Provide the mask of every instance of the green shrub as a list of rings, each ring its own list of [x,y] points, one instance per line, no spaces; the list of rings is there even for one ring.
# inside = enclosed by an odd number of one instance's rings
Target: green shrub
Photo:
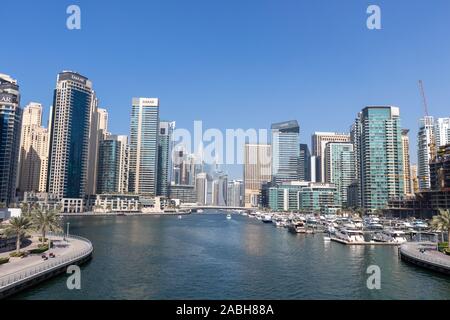
[[[445,252],[443,251],[447,248],[449,248],[448,242],[441,242],[439,243],[438,244],[438,250],[441,252]]]
[[[48,245],[39,245],[38,248],[30,250],[29,253],[32,254],[39,254],[44,252],[48,250],[49,250],[49,249]]]
[[[446,255],[450,255],[450,248],[446,248],[445,250],[444,248],[444,252]]]
[[[3,264],[8,263],[10,258],[8,257],[0,257],[0,265]]]
[[[38,241],[39,240],[41,243],[42,241],[42,237],[39,237]],[[48,240],[48,238],[44,238],[44,242],[47,242]]]
[[[10,253],[10,257],[24,257],[26,256],[26,252],[12,252],[14,253]]]

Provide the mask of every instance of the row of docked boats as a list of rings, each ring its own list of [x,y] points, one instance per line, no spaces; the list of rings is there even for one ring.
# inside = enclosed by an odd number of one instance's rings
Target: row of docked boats
[[[357,217],[345,217],[334,215],[319,215],[299,213],[283,213],[256,212],[244,214],[266,223],[270,223],[279,228],[287,228],[289,232],[309,234],[318,233],[326,233],[325,240],[332,238],[340,240],[347,243],[368,243],[374,242],[400,244],[408,241],[415,233],[425,231],[429,229],[428,225],[425,221],[419,220],[415,220],[383,219],[376,216],[367,216],[363,218]]]

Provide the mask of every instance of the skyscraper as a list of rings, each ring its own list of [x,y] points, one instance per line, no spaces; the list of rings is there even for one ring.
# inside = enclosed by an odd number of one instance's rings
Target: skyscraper
[[[299,181],[299,158],[300,154],[299,145],[299,137],[300,129],[297,121],[295,120],[272,124],[271,128],[272,132],[272,178],[275,183],[294,181]]]
[[[247,207],[257,207],[261,190],[263,184],[272,180],[272,164],[271,160],[272,156],[272,149],[271,145],[265,144],[245,144],[244,149],[244,173],[245,205]]]
[[[98,123],[98,129],[100,132],[101,139],[105,137],[109,134],[108,129],[108,125],[109,115],[107,110],[103,108],[99,108],[97,109]]]
[[[130,154],[129,189],[130,192],[155,196],[157,189],[158,150],[159,142],[159,99],[155,98],[133,98],[132,103],[130,134]]]
[[[157,172],[158,176],[157,181],[157,195],[167,197],[169,196],[169,188],[170,182],[172,178],[172,161],[173,139],[172,140],[173,131],[175,128],[175,122],[161,121],[159,130],[158,163],[158,168]]]
[[[347,195],[348,187],[354,182],[355,176],[355,171],[353,145],[352,143],[346,143],[330,142],[326,144],[325,153],[325,178],[327,183],[331,183],[336,186],[337,196],[337,202],[339,206],[347,207]]]
[[[326,145],[329,142],[350,142],[350,135],[345,133],[325,132],[315,132],[312,136],[312,155],[315,156],[316,162],[316,181],[321,182],[325,182],[325,158],[324,154]]]
[[[243,181],[239,180],[231,180],[233,181],[228,181],[227,194],[227,206],[234,207],[242,207],[244,204],[244,188]]]
[[[418,178],[417,171],[418,173],[418,168],[417,164],[413,164],[412,166],[411,164],[411,177],[412,193],[414,193],[414,194],[419,192],[419,187]]]
[[[403,129],[402,132],[402,144],[404,171],[404,192],[407,196],[412,194],[412,188],[411,169],[410,165],[409,144],[409,135],[408,137],[409,130],[407,129]]]
[[[218,206],[226,206],[227,204],[227,196],[228,178],[227,174],[226,174],[222,172],[218,172],[213,179],[212,186],[212,204]]]
[[[91,166],[97,166],[95,162],[90,161],[90,153],[93,149],[92,143],[96,141],[97,132],[92,127],[97,110],[97,103],[91,81],[87,78],[77,73],[69,71],[64,71],[58,74],[56,88],[54,92],[53,106],[51,118],[50,149],[49,166],[48,191],[60,198],[83,198],[88,192],[91,177],[89,173],[94,171]]]
[[[445,117],[447,118],[440,118],[436,119],[435,125],[434,128],[436,144],[436,150],[440,147],[445,145],[450,144],[450,117]]]
[[[212,180],[211,176],[207,173],[202,172],[202,173],[197,174],[195,187],[197,195],[197,202],[202,205],[211,204],[212,204]]]
[[[108,135],[106,138],[100,141],[99,150],[97,174],[97,193],[126,193],[128,190],[128,137],[124,135]]]
[[[30,103],[25,108],[23,112],[19,161],[18,188],[20,192],[32,191],[45,192],[46,188],[48,164],[48,154],[49,138],[48,129],[42,127],[42,105],[38,103]]]
[[[399,108],[391,106],[370,106],[363,109],[359,117],[361,131],[357,140],[360,144],[359,149],[361,153],[360,160],[360,181],[363,207],[369,211],[385,208],[389,199],[402,197],[404,193],[403,152],[401,135],[400,116]]]
[[[311,155],[307,144],[300,144],[300,148],[299,167],[299,180],[306,181],[311,181]]]
[[[362,145],[361,144],[362,124],[361,122],[362,112],[359,112],[354,122],[351,127],[350,132],[350,140],[353,145],[354,158],[355,170],[355,179],[350,187],[349,185],[347,204],[350,206],[359,208],[362,207],[362,203],[361,180],[361,168],[362,158],[361,149]]]
[[[17,166],[19,156],[20,138],[22,110],[20,107],[20,98],[19,87],[16,80],[5,74],[0,74],[0,203],[7,205],[14,202],[16,194]]]
[[[434,118],[430,116],[425,117],[420,119],[419,124],[418,141],[417,139],[418,147],[417,151],[418,153],[418,173],[419,190],[428,190],[430,187],[430,171],[429,164],[434,155],[436,146],[435,147],[434,126]]]
[[[98,175],[97,170],[97,166],[99,158],[98,152],[100,143],[110,134],[108,131],[108,113],[106,109],[98,108],[98,100],[94,93],[92,102],[93,101],[94,106],[91,118],[91,125],[89,147],[88,171],[88,175],[86,193],[89,195],[93,195],[98,193],[96,189],[97,185],[97,179]]]

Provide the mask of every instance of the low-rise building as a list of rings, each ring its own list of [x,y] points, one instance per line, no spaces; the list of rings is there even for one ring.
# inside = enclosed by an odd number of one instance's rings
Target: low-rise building
[[[274,186],[269,188],[269,206],[271,210],[278,211],[304,211],[328,213],[334,213],[340,208],[337,191],[335,186],[331,184],[318,183],[299,181],[294,181]]]
[[[170,199],[175,200],[180,200],[181,203],[196,203],[197,201],[197,194],[195,188],[195,186],[191,185],[172,185],[169,187]]]
[[[138,195],[130,194],[100,194],[96,196],[95,204],[93,208],[94,212],[136,212],[140,211],[140,198]]]

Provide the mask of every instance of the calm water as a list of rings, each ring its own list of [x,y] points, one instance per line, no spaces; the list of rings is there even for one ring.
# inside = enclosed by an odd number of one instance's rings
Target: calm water
[[[177,216],[163,217],[152,216],[120,217],[86,217],[69,219],[71,232],[89,238],[94,244],[94,256],[92,261],[82,267],[82,290],[69,291],[66,287],[66,274],[14,297],[22,299],[334,299],[450,299],[450,278],[411,266],[399,260],[396,247],[384,247],[345,246],[337,243],[324,243],[321,235],[295,235],[256,220],[234,215],[232,220],[227,220],[223,214],[188,215],[179,220]],[[366,286],[366,268],[374,263],[382,269],[381,290],[369,290]]]

